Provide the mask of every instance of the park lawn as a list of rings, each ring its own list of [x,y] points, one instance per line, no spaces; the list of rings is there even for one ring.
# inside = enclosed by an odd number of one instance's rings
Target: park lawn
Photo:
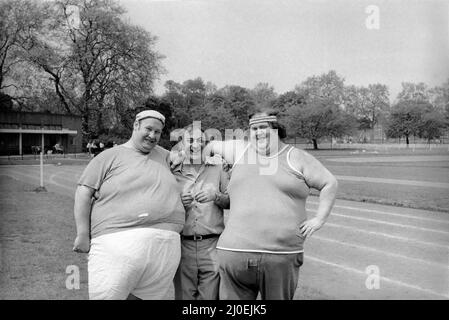
[[[76,232],[73,215],[73,199],[68,197],[48,192],[33,192],[34,186],[17,181],[2,175],[0,186],[0,229],[1,258],[0,287],[0,299],[87,299],[87,256],[83,254],[77,254],[71,251]],[[66,285],[66,280],[69,275],[66,271],[68,266],[78,266],[80,273],[80,290],[67,290]]]
[[[393,179],[406,180],[411,180],[435,182],[449,183],[449,162],[435,162],[431,161],[427,162],[395,162],[389,163],[385,162],[381,163],[349,163],[327,161],[323,161],[323,163],[334,175],[348,176],[367,177]]]
[[[339,186],[336,198],[340,199],[367,202],[406,207],[419,209],[440,211],[449,212],[449,194],[448,189],[432,188],[424,188],[420,187],[378,183],[364,183],[348,181],[339,181]],[[318,195],[318,193],[313,189],[311,194]]]
[[[449,155],[449,144],[447,148],[421,149],[415,149],[411,148],[407,149],[397,149],[391,148],[383,149],[380,144],[378,148],[371,147],[366,149],[356,148],[349,148],[321,149],[315,150],[308,148],[306,148],[302,145],[296,145],[296,147],[312,154],[318,158],[326,158],[347,156],[356,157],[375,157],[398,156],[421,156],[444,155]]]

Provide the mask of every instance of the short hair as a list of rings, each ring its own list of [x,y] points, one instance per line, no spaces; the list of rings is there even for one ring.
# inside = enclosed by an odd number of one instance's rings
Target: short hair
[[[271,129],[276,129],[278,133],[279,138],[284,140],[287,136],[287,132],[285,126],[282,124],[277,120],[276,122],[268,122],[269,125]],[[249,119],[251,119],[255,116],[259,114],[264,114],[268,116],[274,116],[278,118],[279,111],[272,109],[259,109],[249,115]]]
[[[192,125],[194,124],[190,124],[183,128],[183,130],[184,130],[180,136],[183,140],[186,132],[193,133],[194,128],[195,129],[199,129],[201,133],[202,137],[203,135],[206,140],[207,140],[207,138],[205,132],[202,128],[197,128]]]

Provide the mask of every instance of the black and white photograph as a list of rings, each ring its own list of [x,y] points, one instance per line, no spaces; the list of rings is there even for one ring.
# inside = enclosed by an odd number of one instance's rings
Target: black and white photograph
[[[341,300],[449,300],[449,2],[443,0],[0,0],[0,300],[175,300],[177,318],[201,317],[262,317],[274,314],[268,301]],[[217,301],[203,306],[201,301]]]

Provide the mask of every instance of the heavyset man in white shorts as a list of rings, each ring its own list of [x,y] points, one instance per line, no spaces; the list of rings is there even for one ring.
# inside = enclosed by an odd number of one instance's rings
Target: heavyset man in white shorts
[[[77,232],[73,250],[77,252],[89,252],[88,261],[88,283],[90,299],[165,299],[172,285],[175,273],[180,261],[180,233],[185,222],[185,212],[177,186],[176,180],[170,171],[169,152],[157,145],[166,120],[163,115],[153,110],[147,110],[137,114],[131,139],[126,143],[107,150],[92,159],[79,180],[76,192],[74,210]]]

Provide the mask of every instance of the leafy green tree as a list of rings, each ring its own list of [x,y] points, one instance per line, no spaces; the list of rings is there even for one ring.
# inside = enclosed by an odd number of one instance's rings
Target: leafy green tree
[[[248,126],[249,115],[255,111],[256,105],[248,89],[238,86],[232,85],[234,86],[226,86],[218,90],[217,93],[225,98],[225,102],[224,107],[229,110],[236,120],[236,126],[243,130]]]
[[[432,109],[432,107],[428,102],[410,101],[399,101],[392,109],[386,132],[387,136],[393,138],[398,138],[405,137],[407,146],[409,145],[411,136],[418,136],[420,131],[422,130],[422,118],[425,113]]]
[[[329,104],[340,106],[344,103],[345,97],[344,82],[344,78],[340,76],[333,69],[327,73],[324,73],[318,76],[313,76],[309,77],[304,81],[300,85],[296,86],[295,91],[300,95],[304,97],[306,103],[309,103],[313,101],[317,100],[322,102],[325,101]]]
[[[262,83],[262,82],[257,84],[254,88],[249,91],[252,98],[255,104],[260,105],[271,103],[273,101],[277,98],[277,95],[275,91],[274,92],[274,87],[269,85],[268,83]]]
[[[35,46],[36,40],[43,35],[44,25],[47,17],[45,13],[45,5],[35,1],[25,0],[4,0],[0,2],[0,90],[5,90],[6,88],[14,86],[14,82],[10,80],[14,69],[17,65],[25,63],[24,54]]]
[[[449,78],[448,78],[445,83],[430,90],[431,94],[431,102],[434,107],[440,112],[444,114],[446,121],[449,122]]]
[[[281,116],[286,110],[294,106],[300,106],[304,104],[305,104],[305,100],[304,96],[303,96],[298,93],[294,91],[289,91],[279,95],[271,104],[272,108],[279,111]]]
[[[13,109],[13,105],[12,98],[8,95],[0,92],[0,110],[10,111]]]
[[[146,98],[152,91],[154,81],[162,69],[160,63],[162,57],[153,49],[156,38],[140,27],[129,24],[123,19],[125,11],[115,0],[63,0],[54,2],[52,7],[53,19],[47,23],[54,25],[51,37],[42,38],[29,53],[29,60],[50,76],[61,103],[68,112],[79,114],[83,116],[83,132],[88,135],[107,132],[108,128],[103,125],[107,122],[102,117],[118,108],[134,109],[143,104]]]
[[[345,88],[345,106],[346,110],[357,118],[360,124],[359,128],[363,130],[369,129],[373,129],[376,124],[388,114],[389,110],[389,93],[386,85],[378,84],[371,84],[366,87],[362,87],[350,86]]]
[[[310,103],[303,106],[294,106],[286,111],[287,128],[290,135],[306,138],[312,141],[314,149],[318,149],[318,144],[320,139],[326,137],[341,137],[352,132],[356,124],[355,119],[343,111],[336,105],[330,105],[327,101],[317,99],[312,103]]]
[[[430,143],[432,139],[439,138],[443,135],[444,131],[447,127],[448,123],[439,111],[435,110],[431,110],[423,114],[419,124],[418,133],[419,137],[427,139],[428,143]]]
[[[190,113],[192,109],[205,105],[206,95],[206,86],[203,80],[199,76],[195,79],[190,79],[183,82],[181,90],[184,96],[187,112]]]
[[[397,97],[398,102],[404,101],[423,102],[430,102],[430,91],[427,85],[421,82],[419,83],[404,82],[400,85],[402,85],[402,89],[399,93]]]

